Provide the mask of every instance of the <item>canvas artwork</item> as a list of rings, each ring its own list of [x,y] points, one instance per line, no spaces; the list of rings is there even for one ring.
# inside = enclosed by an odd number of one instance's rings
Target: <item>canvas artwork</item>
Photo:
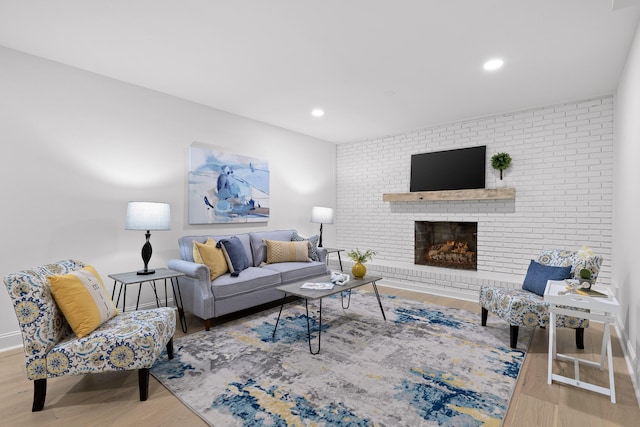
[[[189,224],[196,224],[255,222],[266,222],[269,218],[269,171],[268,162],[264,160],[225,152],[209,147],[198,144],[190,146],[189,197]]]

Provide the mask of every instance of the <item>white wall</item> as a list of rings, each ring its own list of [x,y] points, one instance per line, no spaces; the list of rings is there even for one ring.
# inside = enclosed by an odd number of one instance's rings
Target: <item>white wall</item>
[[[640,275],[638,271],[638,257],[640,241],[640,71],[640,26],[639,26],[617,89],[616,98],[616,144],[614,169],[615,173],[614,214],[614,257],[613,284],[617,291],[621,306],[620,322],[623,326],[624,341],[634,373],[636,384],[640,384]]]
[[[172,211],[172,231],[152,232],[153,256],[149,267],[164,267],[169,258],[178,257],[177,239],[182,235],[284,228],[296,228],[303,236],[318,232],[317,224],[309,223],[311,206],[335,206],[335,145],[183,100],[0,47],[0,175],[2,202],[0,275],[64,258],[76,258],[95,265],[111,290],[107,274],[136,270],[142,267],[140,252],[144,239],[143,232],[123,230],[127,200],[170,202]],[[268,160],[271,172],[271,218],[269,222],[238,225],[189,225],[186,210],[188,147],[195,141],[211,144],[230,152]],[[0,349],[21,344],[17,322],[7,293],[0,290]],[[326,227],[324,238],[327,246],[335,241],[334,227]],[[152,300],[147,291],[145,301]]]
[[[507,287],[520,287],[530,260],[541,250],[547,248],[577,249],[586,244],[605,258],[599,281],[610,284],[612,263],[613,113],[613,97],[599,98],[455,122],[387,137],[337,146],[337,231],[338,245],[347,249],[355,247],[375,249],[379,254],[366,266],[384,277],[386,283],[395,281],[398,286],[476,300],[480,284],[492,283]],[[511,168],[504,172],[507,186],[516,188],[515,201],[473,201],[383,202],[382,193],[409,192],[410,158],[411,154],[467,147],[487,145],[487,187],[495,187],[498,173],[490,167],[490,157],[497,152],[507,151],[513,159]],[[478,221],[478,272],[414,265],[414,223],[420,221]]]

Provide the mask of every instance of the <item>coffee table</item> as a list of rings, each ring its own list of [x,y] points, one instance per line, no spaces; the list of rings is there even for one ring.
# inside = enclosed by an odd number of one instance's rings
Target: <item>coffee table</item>
[[[374,276],[365,276],[359,279],[352,278],[344,285],[336,285],[331,289],[318,290],[300,288],[303,284],[308,282],[315,283],[330,282],[331,275],[323,275],[321,276],[312,277],[304,280],[276,287],[277,290],[284,292],[284,296],[281,305],[272,336],[274,338],[287,296],[293,295],[305,299],[305,304],[309,347],[310,353],[314,355],[320,353],[321,343],[322,321],[322,299],[329,296],[339,293],[341,294],[342,309],[348,309],[350,304],[351,290],[369,284],[371,284],[375,292],[381,311],[384,321],[386,318],[377,288],[376,282],[383,279],[382,277]],[[313,352],[312,343],[311,330],[309,318],[308,300],[315,300],[319,299],[319,316],[318,339],[317,351]],[[348,292],[348,297],[346,306],[345,307],[344,296],[344,292]]]

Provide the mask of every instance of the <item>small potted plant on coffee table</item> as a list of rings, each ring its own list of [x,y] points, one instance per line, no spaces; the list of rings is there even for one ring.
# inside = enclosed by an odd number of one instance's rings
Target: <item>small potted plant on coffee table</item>
[[[372,259],[372,257],[377,254],[375,251],[368,249],[365,251],[361,251],[357,248],[354,250],[350,250],[347,254],[355,263],[352,269],[352,275],[356,278],[362,278],[366,273],[366,268],[364,263]]]

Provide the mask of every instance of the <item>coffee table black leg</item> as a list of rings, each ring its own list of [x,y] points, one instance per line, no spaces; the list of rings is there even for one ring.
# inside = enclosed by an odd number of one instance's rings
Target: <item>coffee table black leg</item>
[[[348,309],[350,305],[351,289],[344,291],[340,293],[341,297],[342,308],[344,309]],[[345,292],[348,292],[348,299],[346,307],[344,304],[344,300],[343,296]]]
[[[373,282],[371,283],[374,290],[380,307],[384,319],[386,322],[386,316],[384,312],[383,306],[382,306],[380,298],[377,287],[375,282]]]
[[[282,311],[284,304],[286,300],[286,297],[287,295],[285,291],[284,295],[279,312],[274,329],[272,335],[272,339],[275,338],[275,334],[278,326]]]
[[[316,355],[320,352],[321,346],[322,321],[322,298],[319,299],[319,317],[318,340],[318,345],[316,353],[312,350],[311,339],[312,341],[311,335],[308,305],[308,301],[305,297],[305,303],[307,322],[308,336],[309,348],[311,355]]]

